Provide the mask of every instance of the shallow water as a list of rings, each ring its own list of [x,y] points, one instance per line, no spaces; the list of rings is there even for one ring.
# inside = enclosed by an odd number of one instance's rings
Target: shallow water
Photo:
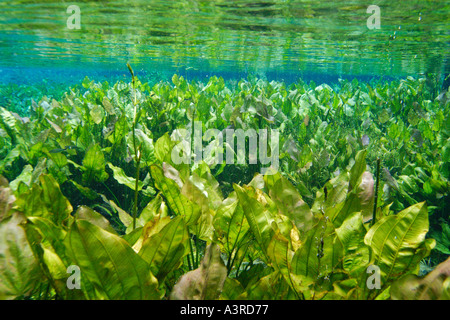
[[[79,80],[80,74],[109,77],[126,75],[125,62],[130,62],[141,75],[168,77],[175,72],[190,77],[206,77],[214,74],[232,78],[241,78],[251,73],[270,78],[293,80],[302,77],[388,76],[393,77],[431,73],[443,74],[449,72],[449,1],[297,1],[154,1],[82,1],[69,3],[61,1],[0,1],[0,73],[2,82],[33,82],[45,79],[72,82]],[[369,29],[367,23],[372,14],[366,12],[370,5],[378,5],[380,9],[380,29]],[[80,8],[79,29],[69,29],[68,22],[73,12],[66,13],[70,4]]]
[[[424,286],[415,281],[397,282],[402,275],[448,269],[450,250],[450,224],[448,212],[450,189],[450,75],[450,1],[391,1],[373,0],[320,1],[264,0],[170,1],[166,0],[102,1],[0,1],[0,299],[177,299],[192,291],[206,299],[381,299],[422,296]],[[450,288],[443,272],[429,288],[447,288],[436,296],[449,300]],[[64,280],[73,266],[78,274],[78,288]],[[368,282],[370,270],[383,279],[383,288]]]

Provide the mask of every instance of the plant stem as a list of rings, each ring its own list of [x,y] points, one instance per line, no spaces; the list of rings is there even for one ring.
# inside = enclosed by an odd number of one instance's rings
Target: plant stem
[[[138,158],[136,170],[135,185],[134,196],[133,215],[133,231],[136,227],[137,207],[138,197],[138,190],[139,184],[138,186],[139,179],[140,161],[140,151],[138,150],[139,155]]]
[[[135,153],[136,170],[135,181],[134,199],[133,210],[133,231],[136,227],[137,208],[138,196],[138,191],[139,173],[141,156],[140,149],[140,145],[138,148],[136,144],[136,139],[135,130],[137,118],[137,104],[135,84],[135,76],[133,71],[129,63],[126,63],[132,77],[132,86],[134,97],[133,101],[134,111],[134,116],[132,128],[132,135],[133,145]]]
[[[190,236],[189,240],[189,244],[191,253],[193,268],[197,268],[198,267],[195,263],[195,259],[193,251],[192,242],[191,243],[192,239]]]
[[[372,225],[374,225],[376,221],[376,214],[378,198],[379,177],[380,169],[380,158],[377,158],[377,162],[376,177],[376,181],[375,192],[374,201],[373,214],[372,221]]]

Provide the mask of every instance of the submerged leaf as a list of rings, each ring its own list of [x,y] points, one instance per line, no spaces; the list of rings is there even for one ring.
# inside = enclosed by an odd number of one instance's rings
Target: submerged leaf
[[[20,225],[24,220],[23,216],[15,213],[14,215],[0,222],[0,299],[13,299],[19,297],[23,297],[31,294],[31,292],[39,283],[37,280],[42,276],[39,269],[39,266],[28,243],[25,232]]]
[[[87,293],[95,299],[108,299],[112,300],[123,299],[159,299],[160,295],[157,289],[158,284],[156,279],[149,270],[148,264],[131,248],[127,242],[119,237],[96,226],[85,220],[77,220],[72,225],[65,242],[68,254],[72,260],[73,264],[79,266],[81,273],[81,288],[85,290],[89,286],[95,289]]]
[[[220,257],[220,247],[216,244],[210,244],[205,250],[205,255],[199,268],[189,272],[182,276],[178,282],[175,285],[170,295],[170,299],[175,300],[213,300],[218,298],[222,290],[227,274],[227,270]]]
[[[413,272],[418,266],[420,260],[427,256],[432,248],[434,247],[435,241],[431,239],[425,239],[429,224],[426,204],[423,202],[411,206],[395,215],[384,217],[372,226],[367,233],[364,239],[365,244],[371,247],[373,251],[373,256],[374,264],[380,267],[383,285],[403,274]]]

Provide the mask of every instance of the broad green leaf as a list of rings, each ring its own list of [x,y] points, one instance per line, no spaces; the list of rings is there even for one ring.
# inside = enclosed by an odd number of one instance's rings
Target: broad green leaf
[[[63,242],[66,236],[66,231],[56,225],[46,218],[38,217],[29,217],[24,227],[26,232],[27,237],[36,258],[39,260],[42,271],[59,297],[63,299],[85,299],[84,293],[79,290],[70,290],[67,286],[67,280],[69,276],[67,270],[69,265],[64,244]]]
[[[117,213],[120,220],[123,224],[124,226],[128,228],[127,233],[132,230],[133,217],[124,210],[117,205],[114,201],[108,199],[103,195],[101,195],[102,198],[104,202],[110,205]]]
[[[217,199],[215,192],[210,188],[205,180],[200,178],[195,172],[184,183],[182,187],[181,192],[185,197],[193,203],[197,204],[200,209],[201,207],[201,213],[197,221],[190,229],[198,238],[207,241],[212,241],[214,231],[213,227],[214,211],[218,206]]]
[[[94,294],[96,299],[108,299],[113,300],[124,299],[128,300],[133,299],[158,299],[160,295],[157,289],[158,283],[156,279],[149,270],[148,264],[131,248],[127,242],[119,237],[96,226],[85,220],[77,220],[72,225],[65,242],[67,248],[67,252],[72,261],[72,264],[79,266],[81,273],[81,286],[82,290],[87,285],[93,286],[94,291],[89,294]]]
[[[347,198],[349,181],[349,176],[348,172],[341,172],[340,175],[332,179],[325,184],[325,186],[327,189],[327,196],[325,200],[325,190],[323,189],[317,192],[316,199],[311,209],[312,212],[317,216],[321,216],[324,214],[330,218],[330,219],[334,220],[337,215],[344,205]]]
[[[154,217],[144,225],[141,229],[139,238],[134,242],[133,247],[133,248],[138,254],[142,247],[143,242],[147,240],[147,239],[160,232],[162,228],[164,228],[171,220],[172,219],[168,216],[163,216],[157,215]]]
[[[296,252],[292,260],[292,273],[303,276],[315,281],[332,273],[336,270],[342,269],[343,250],[343,246],[335,231],[334,225],[324,216],[306,235],[306,239],[301,246]]]
[[[286,179],[279,174],[276,177],[269,175],[265,175],[264,179],[269,190],[269,194],[271,198],[277,206],[278,212],[290,218],[299,230],[306,232],[311,227],[313,220],[313,216],[308,205],[303,200],[293,185]]]
[[[103,182],[108,178],[108,174],[106,173],[105,168],[106,162],[103,153],[98,144],[95,144],[88,149],[82,162],[83,167],[84,171],[82,177],[83,183],[89,185],[94,181]]]
[[[238,280],[234,278],[227,277],[224,283],[224,285],[219,299],[224,300],[238,300],[240,295],[244,294],[244,289]]]
[[[114,234],[116,233],[116,232],[107,219],[99,213],[92,209],[86,206],[83,205],[79,207],[75,213],[74,217],[78,220],[86,220],[95,225],[105,230]]]
[[[366,230],[363,224],[363,218],[360,212],[355,212],[348,216],[339,228],[336,229],[336,233],[342,243],[344,250],[343,268],[351,275],[355,277],[365,271],[368,265],[370,257],[369,254],[369,248],[364,243],[364,237],[366,233]]]
[[[243,209],[239,204],[236,192],[232,192],[228,198],[223,201],[223,202],[216,212],[213,223],[214,225],[215,232],[223,246],[225,252],[231,257],[231,254],[241,246],[243,241],[247,238],[247,233],[249,229],[249,225],[245,217]]]
[[[165,225],[160,231],[145,239],[139,252],[139,254],[150,266],[152,272],[161,283],[166,275],[177,267],[180,263],[182,258],[187,252],[189,237],[186,226],[182,218],[178,216]]]
[[[116,115],[114,107],[111,103],[109,99],[105,96],[104,95],[102,102],[102,104],[104,108],[109,115]]]
[[[390,118],[389,113],[387,109],[383,109],[379,115],[378,118],[379,122],[383,124],[387,122],[389,119]]]
[[[105,115],[105,111],[102,106],[98,105],[94,105],[96,106],[93,106],[90,112],[91,117],[95,124],[100,124],[102,121]]]
[[[363,174],[366,170],[366,164],[365,157],[366,159],[367,150],[362,150],[357,153],[357,154],[355,158],[355,162],[350,171],[349,182],[349,191],[352,191],[360,182]]]
[[[91,200],[93,200],[99,197],[100,195],[96,192],[88,187],[83,186],[72,180],[69,180],[78,190],[82,195]]]
[[[39,280],[42,276],[38,263],[35,258],[27,240],[25,232],[20,225],[24,220],[24,217],[19,214],[14,215],[0,222],[0,299],[13,299],[18,297],[22,297],[30,295],[33,289],[39,284]]]
[[[135,129],[135,133],[136,147],[140,147],[141,159],[142,162],[149,166],[155,163],[157,159],[155,156],[153,141],[144,131],[139,129]],[[135,153],[133,140],[131,132],[127,137],[128,143],[128,147],[133,157],[134,157]]]
[[[384,217],[372,226],[367,233],[364,239],[365,244],[371,247],[373,253],[372,256],[373,263],[379,267],[381,272],[382,284],[385,285],[390,281],[395,279],[403,274],[415,272],[421,259],[427,256],[436,242],[432,239],[424,239],[429,227],[427,207],[425,201],[411,206],[395,215]]]
[[[126,186],[133,190],[135,190],[135,185],[136,179],[132,177],[127,176],[123,170],[124,169],[115,166],[109,162],[107,164],[109,168],[113,171],[113,176],[114,178],[117,182]],[[143,185],[143,181],[138,181],[138,191],[142,190]]]
[[[269,243],[273,237],[274,231],[271,226],[274,219],[271,214],[257,199],[257,190],[252,187],[241,187],[235,184],[233,186],[243,210],[251,231],[262,250],[266,253]]]
[[[211,244],[206,248],[204,257],[199,268],[191,271],[183,275],[175,285],[170,295],[170,299],[175,300],[213,300],[218,298],[222,290],[227,274],[227,270],[222,261],[220,255],[220,247],[216,244]]]
[[[13,191],[9,186],[8,181],[4,177],[0,175],[0,222],[11,215],[11,211],[10,211],[14,204],[16,199],[14,195]]]
[[[56,224],[59,225],[68,219],[69,216],[73,209],[69,201],[62,193],[58,184],[52,176],[47,174],[41,174],[39,177],[39,184],[34,184],[32,188],[18,196],[17,202],[18,210],[24,213],[28,217],[35,216],[47,218]]]
[[[177,143],[172,141],[168,133],[165,133],[164,135],[157,140],[154,147],[154,151],[156,159],[160,161],[162,164],[162,162],[166,162],[170,163],[171,151],[176,144]]]
[[[166,204],[163,199],[161,194],[159,192],[158,195],[152,199],[142,211],[138,219],[138,224],[144,226],[147,222],[151,221],[154,217],[159,215],[161,217],[167,216],[168,214],[168,209]]]
[[[450,257],[447,260],[441,263],[432,271],[424,277],[421,278],[411,274],[406,275],[393,283],[390,292],[391,296],[393,300],[448,300],[450,296]]]
[[[154,179],[156,188],[160,190],[167,201],[168,206],[175,214],[183,217],[187,225],[191,225],[195,224],[199,217],[201,213],[200,207],[191,201],[185,196],[181,192],[177,183],[173,180],[165,176],[162,168],[158,166],[154,165],[150,167],[152,178]]]
[[[68,218],[70,214],[73,210],[73,208],[69,201],[62,193],[58,184],[54,178],[51,175],[43,174],[38,177],[42,187],[42,198],[48,209],[49,213],[52,217],[51,219],[54,223],[58,225]]]
[[[15,191],[16,191],[20,182],[24,182],[26,185],[30,186],[31,184],[32,175],[33,171],[33,167],[30,165],[26,165],[23,169],[20,175],[14,180],[9,183],[10,188]]]
[[[239,299],[258,300],[284,300],[288,299],[289,295],[290,288],[289,286],[280,272],[276,271],[263,277],[259,278],[259,280],[251,286],[247,288],[245,293],[239,297]]]

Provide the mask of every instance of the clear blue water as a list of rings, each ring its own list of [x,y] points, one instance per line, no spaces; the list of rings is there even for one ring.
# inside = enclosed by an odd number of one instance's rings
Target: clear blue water
[[[450,1],[375,1],[349,0],[337,2],[325,1],[254,0],[214,1],[90,1],[68,2],[52,1],[0,1],[0,82],[5,83],[39,83],[43,81],[68,84],[79,83],[86,75],[97,80],[127,78],[126,62],[131,62],[138,75],[152,79],[169,79],[175,72],[189,78],[204,79],[214,74],[228,78],[244,78],[250,74],[277,80],[294,81],[300,78],[328,82],[341,77],[368,79],[375,77],[387,78],[412,76],[434,73],[440,77],[449,72],[449,60],[450,26],[448,17]],[[380,29],[368,29],[367,22],[371,15],[366,11],[371,4],[380,7]],[[69,29],[67,23],[73,12],[66,12],[70,4],[80,8],[80,29]]]

